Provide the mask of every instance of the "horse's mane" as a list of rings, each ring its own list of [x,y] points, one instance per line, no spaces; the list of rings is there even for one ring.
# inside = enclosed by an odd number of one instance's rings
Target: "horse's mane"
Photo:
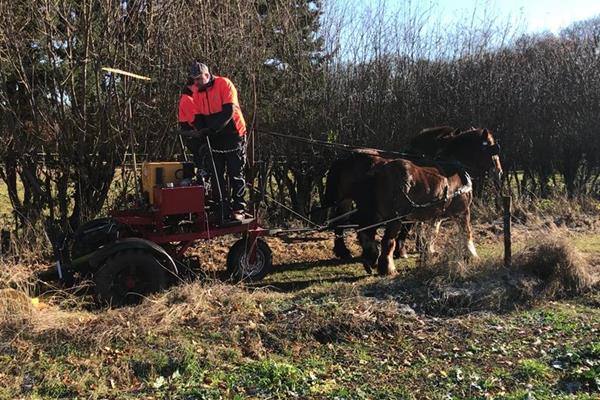
[[[492,135],[487,135],[490,131],[484,128],[472,128],[462,131],[452,136],[441,138],[440,149],[438,156],[455,156],[461,153],[461,148],[467,147],[467,148],[476,144],[480,145],[482,139],[492,139],[490,144],[494,144],[494,139]]]
[[[483,133],[486,130],[483,128],[477,128],[471,127],[470,129],[463,131],[460,132],[452,136],[445,138],[444,139],[451,143],[459,143],[467,139],[471,139],[474,137],[481,137]]]

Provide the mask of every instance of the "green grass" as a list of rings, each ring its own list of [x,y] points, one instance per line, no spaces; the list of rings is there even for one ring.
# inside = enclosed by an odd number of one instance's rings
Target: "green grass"
[[[578,249],[582,252],[588,254],[598,256],[600,255],[600,241],[598,235],[575,234],[573,238],[573,242]]]
[[[600,397],[600,294],[596,292],[575,298],[529,304],[524,303],[512,310],[463,313],[449,317],[419,310],[415,317],[399,312],[409,296],[401,290],[377,291],[393,281],[387,278],[368,277],[357,260],[348,263],[319,261],[280,265],[256,288],[246,290],[209,284],[197,289],[197,295],[170,303],[174,313],[181,304],[201,305],[161,331],[163,315],[144,320],[140,317],[153,312],[154,298],[134,310],[96,311],[87,314],[93,322],[79,321],[83,328],[57,326],[40,334],[30,326],[16,327],[0,322],[0,399],[100,399],[109,398],[222,399],[270,398],[361,399],[595,399]],[[579,233],[572,236],[577,247],[590,257],[600,257],[599,235]],[[398,261],[399,283],[420,277],[414,258]],[[499,243],[478,243],[479,254],[484,258],[499,254]],[[139,320],[145,321],[141,328],[134,325]],[[68,308],[51,315],[70,312]],[[120,334],[107,334],[116,328]],[[408,303],[417,310],[420,304]]]
[[[535,359],[525,359],[520,361],[517,368],[516,367],[515,375],[518,379],[522,379],[528,382],[537,381],[543,381],[547,379],[551,376],[551,369],[546,365]]]
[[[120,350],[115,347],[98,352],[63,355],[50,354],[51,346],[39,345],[37,361],[27,361],[26,354],[17,353],[17,359],[8,362],[11,372],[19,379],[4,389],[4,398],[102,398],[118,392],[125,399],[152,396],[163,399],[176,394],[182,398],[267,398],[412,399],[431,398],[435,399],[524,398],[567,398],[567,391],[576,388],[576,399],[590,399],[598,395],[598,364],[600,344],[589,329],[600,316],[597,309],[573,316],[574,331],[564,332],[550,319],[530,316],[546,314],[546,306],[534,310],[514,313],[500,318],[482,315],[464,318],[461,322],[424,320],[424,326],[414,321],[394,335],[353,336],[351,340],[320,345],[310,338],[297,338],[287,331],[295,326],[282,327],[272,326],[273,332],[295,349],[288,355],[267,346],[265,357],[253,358],[239,355],[241,342],[227,343],[238,355],[234,357],[205,341],[203,332],[188,332],[177,326],[167,335],[160,335],[157,342],[140,339],[126,342]],[[284,313],[287,308],[283,303],[263,304],[265,311]],[[27,392],[19,384],[30,373],[34,376],[32,388]],[[571,307],[567,304],[553,304],[552,310],[561,312]],[[323,311],[323,318],[333,318],[336,310]],[[532,345],[542,330],[542,343]],[[299,330],[309,334],[305,327],[297,326]],[[305,304],[317,307],[317,302]]]

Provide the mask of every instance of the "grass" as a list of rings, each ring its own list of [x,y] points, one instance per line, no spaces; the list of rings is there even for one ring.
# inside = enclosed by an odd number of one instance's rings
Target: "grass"
[[[478,226],[478,246],[483,262],[460,269],[442,261],[429,267],[418,267],[416,257],[398,262],[398,277],[367,276],[357,259],[347,263],[330,260],[330,238],[323,242],[288,244],[270,238],[277,266],[262,284],[251,287],[234,286],[212,281],[187,283],[150,298],[141,305],[114,310],[91,309],[71,293],[49,293],[40,298],[44,307],[23,313],[18,306],[29,299],[16,299],[12,311],[24,318],[0,318],[0,399],[136,399],[140,398],[191,399],[249,398],[382,399],[596,399],[600,394],[600,294],[596,291],[567,291],[570,280],[562,280],[600,257],[599,235],[580,231],[546,230],[543,234],[569,238],[546,240],[541,247],[536,227],[516,227],[515,235],[529,270],[505,270],[494,265],[500,252],[495,236],[485,234],[488,228]],[[208,269],[222,264],[229,244],[225,238],[194,250]],[[1,285],[18,285],[35,266],[22,265],[1,267]],[[544,258],[543,271],[554,262],[568,268],[551,268],[549,274],[538,274],[534,261]],[[440,248],[453,243],[441,238]],[[546,282],[557,283],[549,291]]]
[[[520,311],[501,319],[493,315],[470,316],[462,320],[437,320],[424,316],[412,321],[402,321],[403,326],[392,334],[349,332],[347,339],[321,343],[310,337],[315,333],[312,325],[339,318],[340,307],[316,310],[307,316],[312,322],[290,325],[290,318],[283,317],[285,324],[270,322],[270,313],[292,314],[287,303],[268,299],[263,305],[267,315],[258,322],[271,332],[264,332],[259,327],[257,337],[264,349],[263,357],[247,353],[248,340],[236,335],[237,339],[213,340],[196,327],[189,329],[180,324],[172,326],[168,333],[152,336],[130,336],[124,341],[113,339],[114,347],[105,346],[96,351],[50,355],[51,344],[39,345],[37,358],[20,365],[9,361],[9,371],[21,378],[33,372],[31,393],[9,382],[10,394],[43,398],[80,397],[101,398],[117,391],[126,399],[144,395],[163,399],[174,394],[199,398],[308,398],[448,398],[482,398],[487,395],[517,399],[521,390],[544,396],[566,394],[564,381],[579,386],[578,399],[598,392],[586,384],[597,377],[585,375],[580,367],[597,361],[597,347],[589,328],[599,316],[596,309],[591,315],[577,314],[572,318],[576,329],[566,333],[546,318],[522,318]],[[267,339],[273,334],[290,348],[289,354]],[[210,329],[223,331],[226,338],[232,329],[215,320]],[[544,331],[542,343],[534,345],[535,332]],[[555,304],[556,312],[566,312],[567,305]],[[545,306],[524,313],[545,313]],[[309,302],[298,308],[319,307],[317,303]],[[561,369],[552,368],[556,360],[562,360]],[[250,325],[238,320],[237,330]],[[360,307],[355,306],[347,311],[358,312]],[[27,342],[27,335],[19,339]]]

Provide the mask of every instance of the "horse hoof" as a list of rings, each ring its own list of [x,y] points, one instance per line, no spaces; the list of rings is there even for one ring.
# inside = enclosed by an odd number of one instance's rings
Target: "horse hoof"
[[[353,257],[351,253],[349,252],[345,253],[335,253],[336,257],[342,260],[351,260]]]
[[[397,272],[395,268],[390,268],[388,269],[379,269],[379,275],[384,276],[391,276],[396,275],[396,271]]]
[[[379,263],[377,266],[379,275],[385,276],[394,275],[396,272],[395,266],[391,263]]]
[[[408,257],[408,253],[404,250],[402,251],[395,251],[394,254],[394,258],[397,259],[407,259]]]
[[[351,252],[346,248],[341,248],[335,247],[334,249],[334,253],[336,257],[341,259],[344,260],[348,260],[353,258]]]

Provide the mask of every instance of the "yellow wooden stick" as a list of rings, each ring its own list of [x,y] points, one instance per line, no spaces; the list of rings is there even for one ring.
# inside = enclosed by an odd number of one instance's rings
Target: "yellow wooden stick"
[[[151,80],[151,78],[145,76],[139,75],[119,69],[112,68],[108,67],[102,67],[102,70],[109,72],[123,75],[143,80]]]

